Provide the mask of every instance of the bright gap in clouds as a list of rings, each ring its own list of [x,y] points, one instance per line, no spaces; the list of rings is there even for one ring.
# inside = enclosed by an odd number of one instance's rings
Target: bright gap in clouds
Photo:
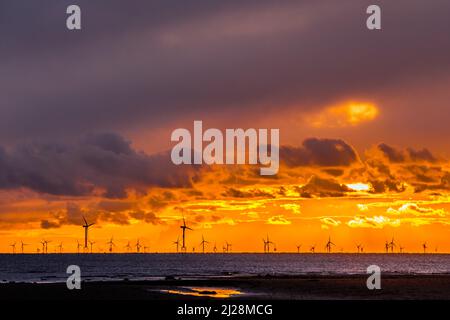
[[[353,190],[358,191],[366,191],[370,190],[370,186],[369,184],[361,183],[354,183],[350,184],[346,184],[346,186]]]

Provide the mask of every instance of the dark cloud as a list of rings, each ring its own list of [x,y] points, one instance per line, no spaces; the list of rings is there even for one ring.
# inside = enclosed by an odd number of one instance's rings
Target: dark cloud
[[[337,1],[327,0],[321,2],[252,0],[248,1],[173,1],[115,0],[101,1],[77,0],[83,11],[83,31],[70,33],[65,27],[65,9],[72,1],[27,1],[3,0],[0,6],[0,71],[0,106],[0,138],[7,142],[30,137],[77,135],[92,129],[114,131],[144,125],[154,127],[185,117],[210,116],[226,110],[233,113],[239,112],[241,119],[247,114],[254,118],[257,110],[264,108],[261,118],[271,112],[280,112],[280,106],[293,106],[300,112],[348,97],[373,96],[389,87],[420,78],[427,80],[438,72],[448,75],[450,47],[448,34],[450,3],[445,0],[426,1],[414,0],[378,1],[383,9],[383,31],[370,32],[365,28],[366,8],[373,2],[368,0]]]
[[[270,193],[263,191],[259,189],[246,190],[242,190],[234,188],[227,188],[225,192],[222,193],[222,196],[226,197],[239,198],[254,198],[258,197],[269,198],[275,198],[273,197],[275,196]]]
[[[102,200],[104,201],[100,201],[97,205],[97,208],[100,210],[112,212],[117,212],[134,209],[136,205],[136,203],[129,201],[116,201]]]
[[[330,175],[335,177],[342,176],[344,174],[344,170],[340,169],[326,169],[322,170],[322,171]]]
[[[149,197],[148,203],[154,210],[158,211],[166,207],[173,202],[173,201],[176,200],[175,194],[169,191],[166,191],[161,194],[157,195],[153,195]]]
[[[46,229],[59,228],[60,226],[61,225],[57,222],[53,222],[48,220],[42,220],[41,223],[41,227],[42,229]]]
[[[412,148],[408,148],[405,150],[401,150],[388,145],[384,143],[380,143],[377,147],[387,158],[390,162],[394,163],[413,162],[426,162],[433,163],[439,161],[428,149],[424,148],[420,150],[416,150]]]
[[[394,179],[386,179],[384,180],[380,179],[376,180],[375,179],[367,181],[371,184],[372,189],[369,191],[372,193],[396,192],[398,193],[406,190],[406,186],[404,182],[398,181]]]
[[[349,166],[359,160],[357,153],[352,147],[342,140],[338,139],[327,139],[309,138],[304,141],[300,147],[296,147],[284,146],[280,148],[280,161],[290,167],[303,166]]]
[[[383,143],[378,145],[378,149],[387,157],[390,162],[395,162],[393,163],[399,162],[403,162],[405,161],[405,157],[404,153],[386,144]]]
[[[197,171],[193,166],[176,166],[172,164],[169,153],[149,155],[132,149],[131,144],[120,136],[115,134],[88,135],[82,142],[72,144],[32,143],[17,146],[8,152],[0,148],[0,189],[27,188],[42,193],[58,195],[85,196],[100,192],[106,198],[123,198],[127,196],[127,190],[132,189],[139,192],[146,192],[147,188],[154,186],[165,187],[190,187]]]
[[[150,223],[154,225],[160,224],[164,224],[164,222],[153,212],[152,212],[137,211],[129,213],[130,217],[143,221],[147,223]]]
[[[297,192],[298,191],[301,197],[309,198],[313,196],[324,197],[340,197],[344,196],[348,192],[352,192],[352,190],[345,185],[341,184],[336,181],[332,179],[327,179],[321,178],[317,176],[312,176],[305,185],[297,188]]]
[[[65,210],[53,212],[51,213],[52,219],[46,219],[41,221],[41,228],[45,229],[58,228],[64,225],[77,225],[81,226],[83,223],[83,217],[85,217],[89,223],[101,224],[102,222],[106,222],[118,225],[127,225],[130,223],[130,219],[136,219],[146,223],[150,223],[155,225],[165,223],[153,212],[149,212],[138,209],[136,204],[128,201],[101,201],[90,203],[85,206],[72,202],[67,203]]]

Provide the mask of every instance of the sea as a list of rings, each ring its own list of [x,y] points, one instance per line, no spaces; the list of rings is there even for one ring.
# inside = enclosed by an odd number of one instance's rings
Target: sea
[[[345,275],[366,274],[370,265],[378,265],[384,274],[412,275],[417,274],[450,274],[450,254],[347,254],[343,253],[327,254],[291,254],[287,253],[255,254],[248,253],[208,254],[172,254],[168,253],[138,254],[93,254],[0,254],[0,282],[16,282],[39,283],[65,282],[68,276],[66,272],[69,265],[76,265],[80,267],[82,279],[88,281],[157,280],[169,277],[192,279],[214,277],[256,276],[333,275]]]

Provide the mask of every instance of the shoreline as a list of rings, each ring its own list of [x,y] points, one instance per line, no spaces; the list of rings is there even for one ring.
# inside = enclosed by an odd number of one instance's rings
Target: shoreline
[[[74,299],[85,300],[203,300],[306,300],[426,300],[450,300],[450,274],[430,275],[382,275],[381,282],[381,290],[368,290],[366,286],[367,275],[342,275],[265,276],[216,277],[204,279],[181,279],[169,277],[164,280],[141,281],[137,280],[92,281],[82,281],[81,290],[68,290],[65,283],[0,283],[0,300],[70,300]],[[226,298],[217,298],[222,295],[220,290],[232,290],[240,293]]]

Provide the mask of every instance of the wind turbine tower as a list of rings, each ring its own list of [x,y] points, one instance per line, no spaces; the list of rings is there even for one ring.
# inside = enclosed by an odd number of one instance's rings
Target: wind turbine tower
[[[84,249],[87,250],[88,248],[88,231],[89,227],[90,227],[95,224],[93,223],[88,223],[84,216],[83,217],[84,222],[83,227],[85,232],[84,243]]]
[[[192,230],[191,228],[186,225],[185,219],[183,216],[183,225],[179,227],[182,229],[182,251],[185,252],[186,252],[186,246],[185,235],[186,229],[188,230]]]

